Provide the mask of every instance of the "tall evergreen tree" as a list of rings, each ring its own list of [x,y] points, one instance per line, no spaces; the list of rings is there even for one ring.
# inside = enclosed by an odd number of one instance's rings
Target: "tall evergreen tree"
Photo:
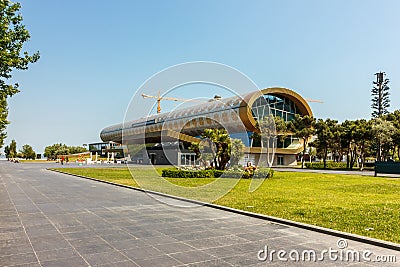
[[[389,79],[385,78],[385,74],[384,72],[380,72],[375,74],[377,76],[376,81],[373,81],[373,87],[371,90],[372,102],[371,106],[372,110],[372,117],[375,118],[389,113],[388,108],[390,107],[389,90],[390,89],[388,85],[389,81]]]

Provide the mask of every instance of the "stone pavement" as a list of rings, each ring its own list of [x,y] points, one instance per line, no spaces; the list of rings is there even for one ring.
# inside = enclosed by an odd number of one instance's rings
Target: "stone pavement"
[[[17,164],[0,161],[0,266],[339,266],[398,266],[400,261],[400,252],[386,249],[348,240],[348,246],[342,251],[351,250],[362,252],[367,249],[373,253],[369,258],[374,259],[378,256],[396,256],[397,263],[387,264],[332,260],[325,253],[323,261],[280,261],[274,253],[273,260],[260,261],[257,256],[265,257],[263,250],[267,245],[269,254],[272,250],[299,251],[300,257],[304,251],[314,250],[319,253],[330,248],[338,250],[338,238],[294,227],[273,223],[267,221],[207,207],[181,207],[165,204],[142,192],[44,170],[47,164]],[[178,205],[185,206],[186,202],[175,200],[168,200]],[[289,258],[288,254],[282,256]]]

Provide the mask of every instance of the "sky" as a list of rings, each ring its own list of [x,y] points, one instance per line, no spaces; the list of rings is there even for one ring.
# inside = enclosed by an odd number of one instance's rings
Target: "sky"
[[[15,138],[19,149],[25,144],[30,144],[37,153],[42,153],[46,146],[59,142],[75,146],[100,141],[99,134],[103,128],[123,121],[125,112],[136,90],[153,75],[173,65],[194,61],[210,61],[228,65],[247,75],[259,88],[276,87],[290,88],[306,98],[321,100],[325,103],[310,103],[315,117],[336,119],[340,121],[348,119],[370,118],[370,92],[376,72],[385,71],[390,80],[391,104],[390,111],[400,109],[400,15],[400,1],[341,0],[329,1],[290,0],[276,1],[265,0],[261,1],[193,1],[117,0],[113,1],[91,0],[80,1],[21,0],[23,21],[32,36],[23,49],[31,53],[39,51],[41,58],[26,71],[14,71],[12,81],[20,84],[21,92],[9,99],[9,119],[11,123],[7,129],[6,146]],[[184,96],[188,98],[194,89],[188,87]]]

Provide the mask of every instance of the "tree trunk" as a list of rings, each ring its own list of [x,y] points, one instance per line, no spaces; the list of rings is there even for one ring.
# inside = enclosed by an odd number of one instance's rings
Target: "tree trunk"
[[[325,149],[324,154],[323,161],[324,167],[322,168],[326,169],[327,166],[326,165],[327,151],[327,149]]]
[[[361,171],[363,170],[365,162],[364,153],[365,155],[365,144],[363,143],[361,147],[361,151],[360,155],[361,159],[361,162],[360,167],[359,165]]]
[[[303,139],[303,150],[302,165],[302,170],[304,167],[305,156],[306,148],[306,139]]]
[[[400,145],[398,145],[397,148],[397,155],[400,160]]]

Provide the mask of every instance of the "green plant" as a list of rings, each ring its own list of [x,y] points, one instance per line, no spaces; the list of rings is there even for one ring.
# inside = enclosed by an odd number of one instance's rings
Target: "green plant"
[[[347,166],[346,162],[339,162],[327,161],[326,164],[326,168],[329,169],[346,169],[347,167]],[[311,169],[324,169],[324,163],[322,162],[314,162],[310,163],[307,163],[305,164],[306,168]]]
[[[212,169],[206,170],[200,170],[196,171],[192,170],[185,170],[173,168],[162,169],[162,177],[177,178],[218,178],[222,176],[225,178],[249,178],[248,173],[241,170],[230,170],[224,171]],[[272,169],[261,169],[254,172],[254,178],[271,178],[274,173]]]

